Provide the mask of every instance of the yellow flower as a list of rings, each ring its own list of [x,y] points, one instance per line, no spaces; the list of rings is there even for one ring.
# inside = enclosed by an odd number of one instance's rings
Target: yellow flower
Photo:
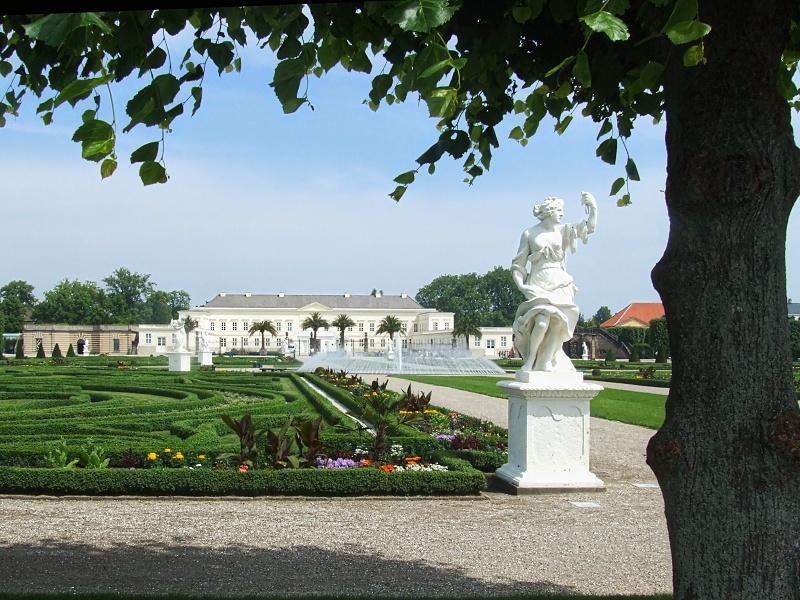
[[[164,451],[164,453],[171,453],[171,449],[170,448],[166,448]]]
[[[157,454],[154,452],[150,452],[147,456],[148,460],[153,461],[155,461],[157,458]]]
[[[183,455],[179,450],[173,457],[174,460],[181,460],[185,457]]]
[[[198,456],[198,459],[203,460],[205,459],[205,455],[202,455],[202,454]]]

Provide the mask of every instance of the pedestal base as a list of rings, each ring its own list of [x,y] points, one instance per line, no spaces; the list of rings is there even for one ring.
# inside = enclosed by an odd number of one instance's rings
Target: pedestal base
[[[605,488],[604,483],[589,471],[589,446],[590,400],[604,388],[598,385],[583,382],[582,373],[572,372],[547,373],[543,372],[517,372],[517,381],[504,381],[499,383],[509,397],[509,461],[495,472],[496,478],[514,488],[515,493],[536,493],[578,491],[599,491]]]
[[[187,352],[170,352],[167,353],[169,361],[169,371],[173,372],[190,372],[191,357],[191,353]]]
[[[212,351],[198,351],[198,361],[201,366],[212,366]]]

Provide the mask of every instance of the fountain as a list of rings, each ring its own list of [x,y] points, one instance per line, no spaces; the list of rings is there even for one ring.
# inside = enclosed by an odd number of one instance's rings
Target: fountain
[[[402,349],[402,343],[396,343],[391,352],[381,353],[366,353],[361,355],[349,354],[344,349],[333,352],[320,352],[309,358],[298,370],[310,373],[319,367],[356,374],[402,374],[441,375],[502,375],[506,372],[494,362],[482,356],[477,356],[465,349],[458,349],[447,346],[431,346],[427,348]]]

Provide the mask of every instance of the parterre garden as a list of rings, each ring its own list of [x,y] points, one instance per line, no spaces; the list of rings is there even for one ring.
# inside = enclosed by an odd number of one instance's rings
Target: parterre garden
[[[188,495],[346,495],[475,494],[486,486],[485,474],[505,463],[506,432],[496,426],[430,406],[430,395],[390,392],[378,381],[367,382],[344,373],[307,374],[200,371],[181,373],[111,364],[93,366],[49,365],[8,366],[0,370],[0,493]],[[353,415],[374,425],[375,433],[366,430],[316,390],[322,391]]]

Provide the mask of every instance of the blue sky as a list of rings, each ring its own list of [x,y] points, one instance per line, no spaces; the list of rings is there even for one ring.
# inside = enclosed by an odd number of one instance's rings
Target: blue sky
[[[623,168],[609,166],[595,157],[597,126],[579,116],[561,137],[545,122],[526,149],[506,137],[513,123],[504,125],[490,171],[470,187],[464,183],[460,163],[444,158],[432,176],[423,170],[399,204],[388,198],[395,176],[416,166],[415,159],[436,140],[435,122],[415,100],[374,111],[361,103],[370,90],[370,77],[337,69],[320,79],[311,78],[309,94],[315,109],[284,116],[269,85],[274,63],[270,54],[245,51],[242,74],[207,75],[202,109],[193,117],[183,116],[167,139],[166,167],[171,178],[166,185],[143,187],[127,158],[139,144],[156,139],[156,132],[139,128],[122,138],[119,147],[120,167],[113,177],[101,182],[97,165],[80,159],[80,147],[69,140],[82,110],[63,109],[48,128],[34,114],[36,99],[28,98],[24,112],[0,130],[0,177],[2,181],[4,261],[0,262],[0,285],[17,278],[33,284],[38,297],[65,278],[99,282],[120,266],[149,275],[160,290],[186,289],[196,306],[220,293],[369,293],[374,287],[388,294],[415,293],[439,275],[486,271],[511,264],[522,230],[536,222],[530,209],[548,195],[565,198],[565,221],[580,220],[585,216],[579,204],[581,190],[592,191],[599,203],[598,230],[567,262],[579,290],[576,302],[588,317],[604,304],[614,312],[635,301],[660,301],[650,282],[650,271],[663,252],[669,227],[663,195],[666,173],[663,127],[641,119],[628,145],[643,180],[631,186],[634,205],[619,209],[607,192]],[[793,211],[787,248],[789,296],[800,300],[798,258],[800,217]],[[118,109],[127,98],[126,89],[114,91]]]

